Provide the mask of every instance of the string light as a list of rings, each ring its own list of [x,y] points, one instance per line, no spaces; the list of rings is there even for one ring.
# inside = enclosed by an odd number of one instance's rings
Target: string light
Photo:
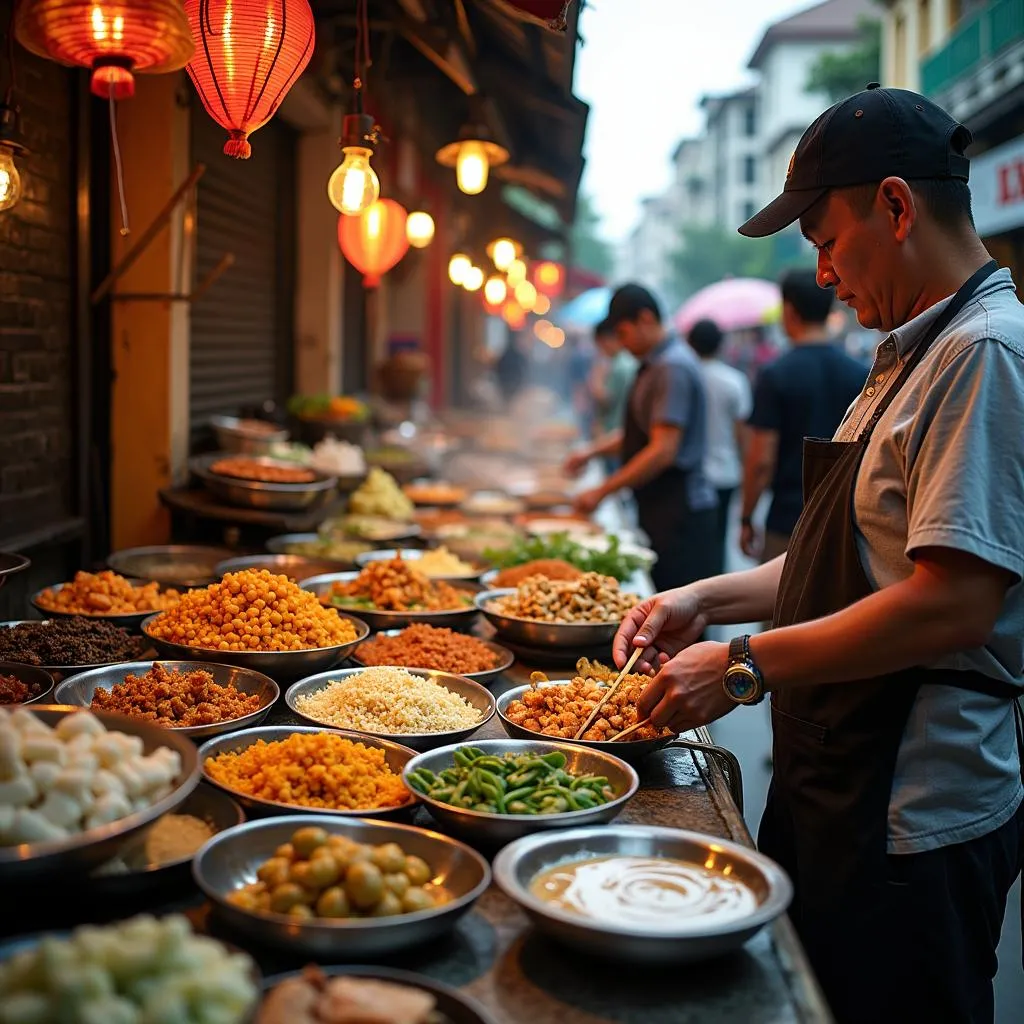
[[[484,289],[484,297],[486,302],[492,306],[498,306],[505,301],[508,291],[505,280],[497,275],[494,275],[487,279]]]
[[[526,280],[527,274],[527,267],[524,261],[519,258],[515,258],[509,265],[507,271],[508,283],[514,287]]]
[[[551,306],[551,302],[549,298],[543,294],[539,294],[533,304],[532,311],[539,316],[545,316],[550,312]]]
[[[527,311],[533,310],[538,296],[537,289],[528,281],[523,281],[514,287],[514,293],[517,303]]]
[[[507,271],[509,267],[519,256],[521,252],[521,248],[513,239],[502,237],[491,242],[487,250],[497,270],[502,271]]]
[[[473,266],[469,257],[461,253],[457,253],[451,257],[448,267],[448,272],[449,280],[455,285],[464,285],[468,273]]]
[[[406,232],[409,243],[412,247],[420,249],[427,247],[433,239],[435,232],[435,225],[433,217],[427,212],[420,210],[411,212],[408,216],[406,224]]]
[[[471,265],[465,274],[462,286],[469,292],[476,292],[484,285],[484,273],[481,268]]]

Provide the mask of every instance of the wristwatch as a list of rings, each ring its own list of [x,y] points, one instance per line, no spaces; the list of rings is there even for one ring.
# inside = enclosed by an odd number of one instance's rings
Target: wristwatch
[[[737,704],[752,705],[760,703],[764,697],[764,683],[762,674],[752,657],[750,649],[750,635],[732,638],[729,647],[729,663],[723,678],[723,686],[728,696]]]

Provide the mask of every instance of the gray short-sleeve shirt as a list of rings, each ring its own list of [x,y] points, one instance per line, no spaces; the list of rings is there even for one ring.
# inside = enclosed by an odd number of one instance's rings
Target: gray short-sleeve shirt
[[[993,634],[984,647],[945,658],[933,667],[974,670],[1024,687],[1024,403],[1024,307],[1018,302],[1009,271],[1001,270],[989,277],[976,296],[934,343],[874,429],[858,476],[854,500],[854,516],[862,565],[878,590],[911,576],[914,552],[926,546],[965,551],[1010,572],[1016,581],[1007,594]],[[969,840],[994,830],[1010,818],[1024,798],[1012,704],[949,686],[927,686],[916,697],[899,750],[890,804],[889,852],[915,853]],[[879,346],[868,382],[835,436],[840,441],[854,440],[931,323],[949,303],[944,299],[895,332]]]

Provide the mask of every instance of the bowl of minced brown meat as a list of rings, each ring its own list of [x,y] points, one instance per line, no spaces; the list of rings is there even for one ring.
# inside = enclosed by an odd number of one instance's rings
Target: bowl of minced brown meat
[[[286,577],[263,570],[244,570],[226,574],[219,583],[187,592],[174,608],[146,620],[142,628],[161,654],[177,660],[211,661],[253,669],[275,678],[293,678],[328,669],[348,655],[369,633],[366,623],[322,605],[314,595],[302,589]]]
[[[430,669],[466,676],[480,682],[486,682],[511,666],[514,659],[511,653],[500,645],[442,627],[437,627],[426,624],[414,624],[400,630],[393,630],[379,633],[363,643],[353,653],[352,660],[362,666],[399,666],[409,668]]]
[[[0,662],[0,705],[30,704],[40,701],[51,693],[54,683],[53,677],[42,669],[13,662]]]
[[[402,782],[402,770],[415,753],[406,747],[382,739],[319,727],[263,726],[212,739],[200,747],[199,758],[205,778],[237,799],[243,806],[265,813],[287,813],[299,808],[320,813],[383,817],[406,811],[417,799]]]
[[[181,732],[194,738],[207,737],[257,724],[264,718],[280,694],[278,685],[267,676],[251,670],[231,666],[197,662],[137,662],[95,669],[69,678],[57,686],[54,695],[55,703],[90,707],[94,710],[109,711],[149,721],[159,726]]]

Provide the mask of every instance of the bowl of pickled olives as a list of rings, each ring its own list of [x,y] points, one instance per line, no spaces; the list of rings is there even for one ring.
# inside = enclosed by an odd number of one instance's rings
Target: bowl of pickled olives
[[[377,956],[433,939],[451,929],[489,885],[491,876],[487,863],[476,851],[448,837],[409,826],[308,815],[297,815],[253,821],[219,834],[202,849],[193,862],[194,877],[226,927],[268,945],[282,945],[309,955]]]

